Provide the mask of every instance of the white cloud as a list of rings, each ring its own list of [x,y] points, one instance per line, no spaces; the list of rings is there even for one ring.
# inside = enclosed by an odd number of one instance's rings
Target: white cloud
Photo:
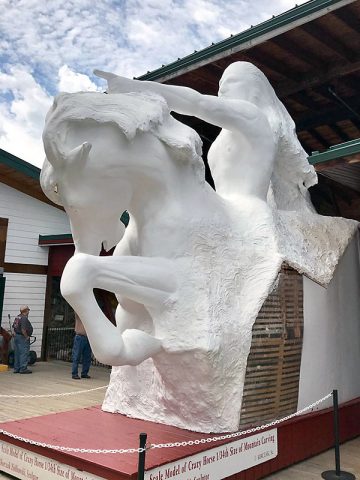
[[[218,5],[213,5],[210,9],[207,1],[203,0],[194,0],[191,5],[192,12],[192,17],[194,21],[200,24],[204,23],[205,24],[214,24],[217,20],[221,14],[220,9]]]
[[[58,74],[59,78],[58,87],[59,92],[66,92],[93,91],[101,91],[102,89],[92,82],[88,76],[80,73],[77,73],[70,69],[67,65],[63,65],[59,70]]]
[[[13,67],[8,74],[0,73],[0,93],[7,93],[10,89],[13,97],[8,103],[3,102],[0,109],[0,147],[9,152],[39,166],[41,165],[44,157],[41,138],[45,115],[52,102],[51,98],[38,83],[37,84],[32,75],[24,68]]]

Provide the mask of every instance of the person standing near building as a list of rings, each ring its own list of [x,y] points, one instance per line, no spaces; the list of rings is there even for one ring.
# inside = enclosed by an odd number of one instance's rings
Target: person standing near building
[[[29,313],[31,309],[26,305],[20,306],[20,313],[15,319],[13,324],[14,336],[14,352],[15,356],[14,365],[14,373],[26,374],[30,374],[33,372],[28,369],[29,354],[30,348],[30,337],[33,332],[33,328],[31,323],[28,318]]]
[[[81,378],[78,373],[78,368],[81,357],[82,359],[82,366],[81,377],[86,379],[91,378],[88,374],[90,368],[91,362],[91,357],[92,353],[89,341],[86,332],[82,323],[78,315],[75,313],[75,335],[73,344],[72,357],[72,378],[77,380]]]

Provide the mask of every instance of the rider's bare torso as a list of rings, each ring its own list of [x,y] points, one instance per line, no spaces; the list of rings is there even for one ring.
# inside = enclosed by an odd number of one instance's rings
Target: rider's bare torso
[[[234,198],[244,195],[252,195],[265,201],[272,172],[275,152],[273,136],[269,126],[265,124],[262,135],[260,137],[254,134],[253,136],[245,135],[235,127],[232,131],[223,128],[220,133],[211,146],[208,153],[208,161],[218,194],[225,198]]]

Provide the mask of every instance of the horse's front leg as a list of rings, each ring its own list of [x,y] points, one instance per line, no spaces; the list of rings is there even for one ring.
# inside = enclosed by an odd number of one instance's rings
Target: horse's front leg
[[[167,259],[130,256],[118,257],[99,257],[80,253],[75,255],[68,262],[64,270],[61,282],[61,291],[63,296],[79,315],[86,329],[91,346],[96,357],[101,362],[112,365],[136,365],[159,352],[162,348],[161,341],[143,331],[135,329],[128,329],[123,332],[111,323],[103,313],[96,302],[93,292],[93,288],[101,288],[130,299],[145,306],[160,309],[165,308],[165,302],[177,289],[174,273],[173,261]]]

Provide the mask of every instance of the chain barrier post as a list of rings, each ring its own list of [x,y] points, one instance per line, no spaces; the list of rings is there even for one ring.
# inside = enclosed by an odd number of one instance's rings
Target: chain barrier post
[[[138,473],[137,480],[144,480],[145,466],[146,446],[147,434],[145,433],[140,433],[139,438],[139,447],[140,447],[138,463]]]
[[[341,471],[340,462],[340,451],[339,428],[339,422],[338,399],[338,390],[333,390],[333,420],[334,424],[335,460],[335,470],[324,471],[321,475],[323,479],[328,480],[354,480],[357,478],[352,473]]]

